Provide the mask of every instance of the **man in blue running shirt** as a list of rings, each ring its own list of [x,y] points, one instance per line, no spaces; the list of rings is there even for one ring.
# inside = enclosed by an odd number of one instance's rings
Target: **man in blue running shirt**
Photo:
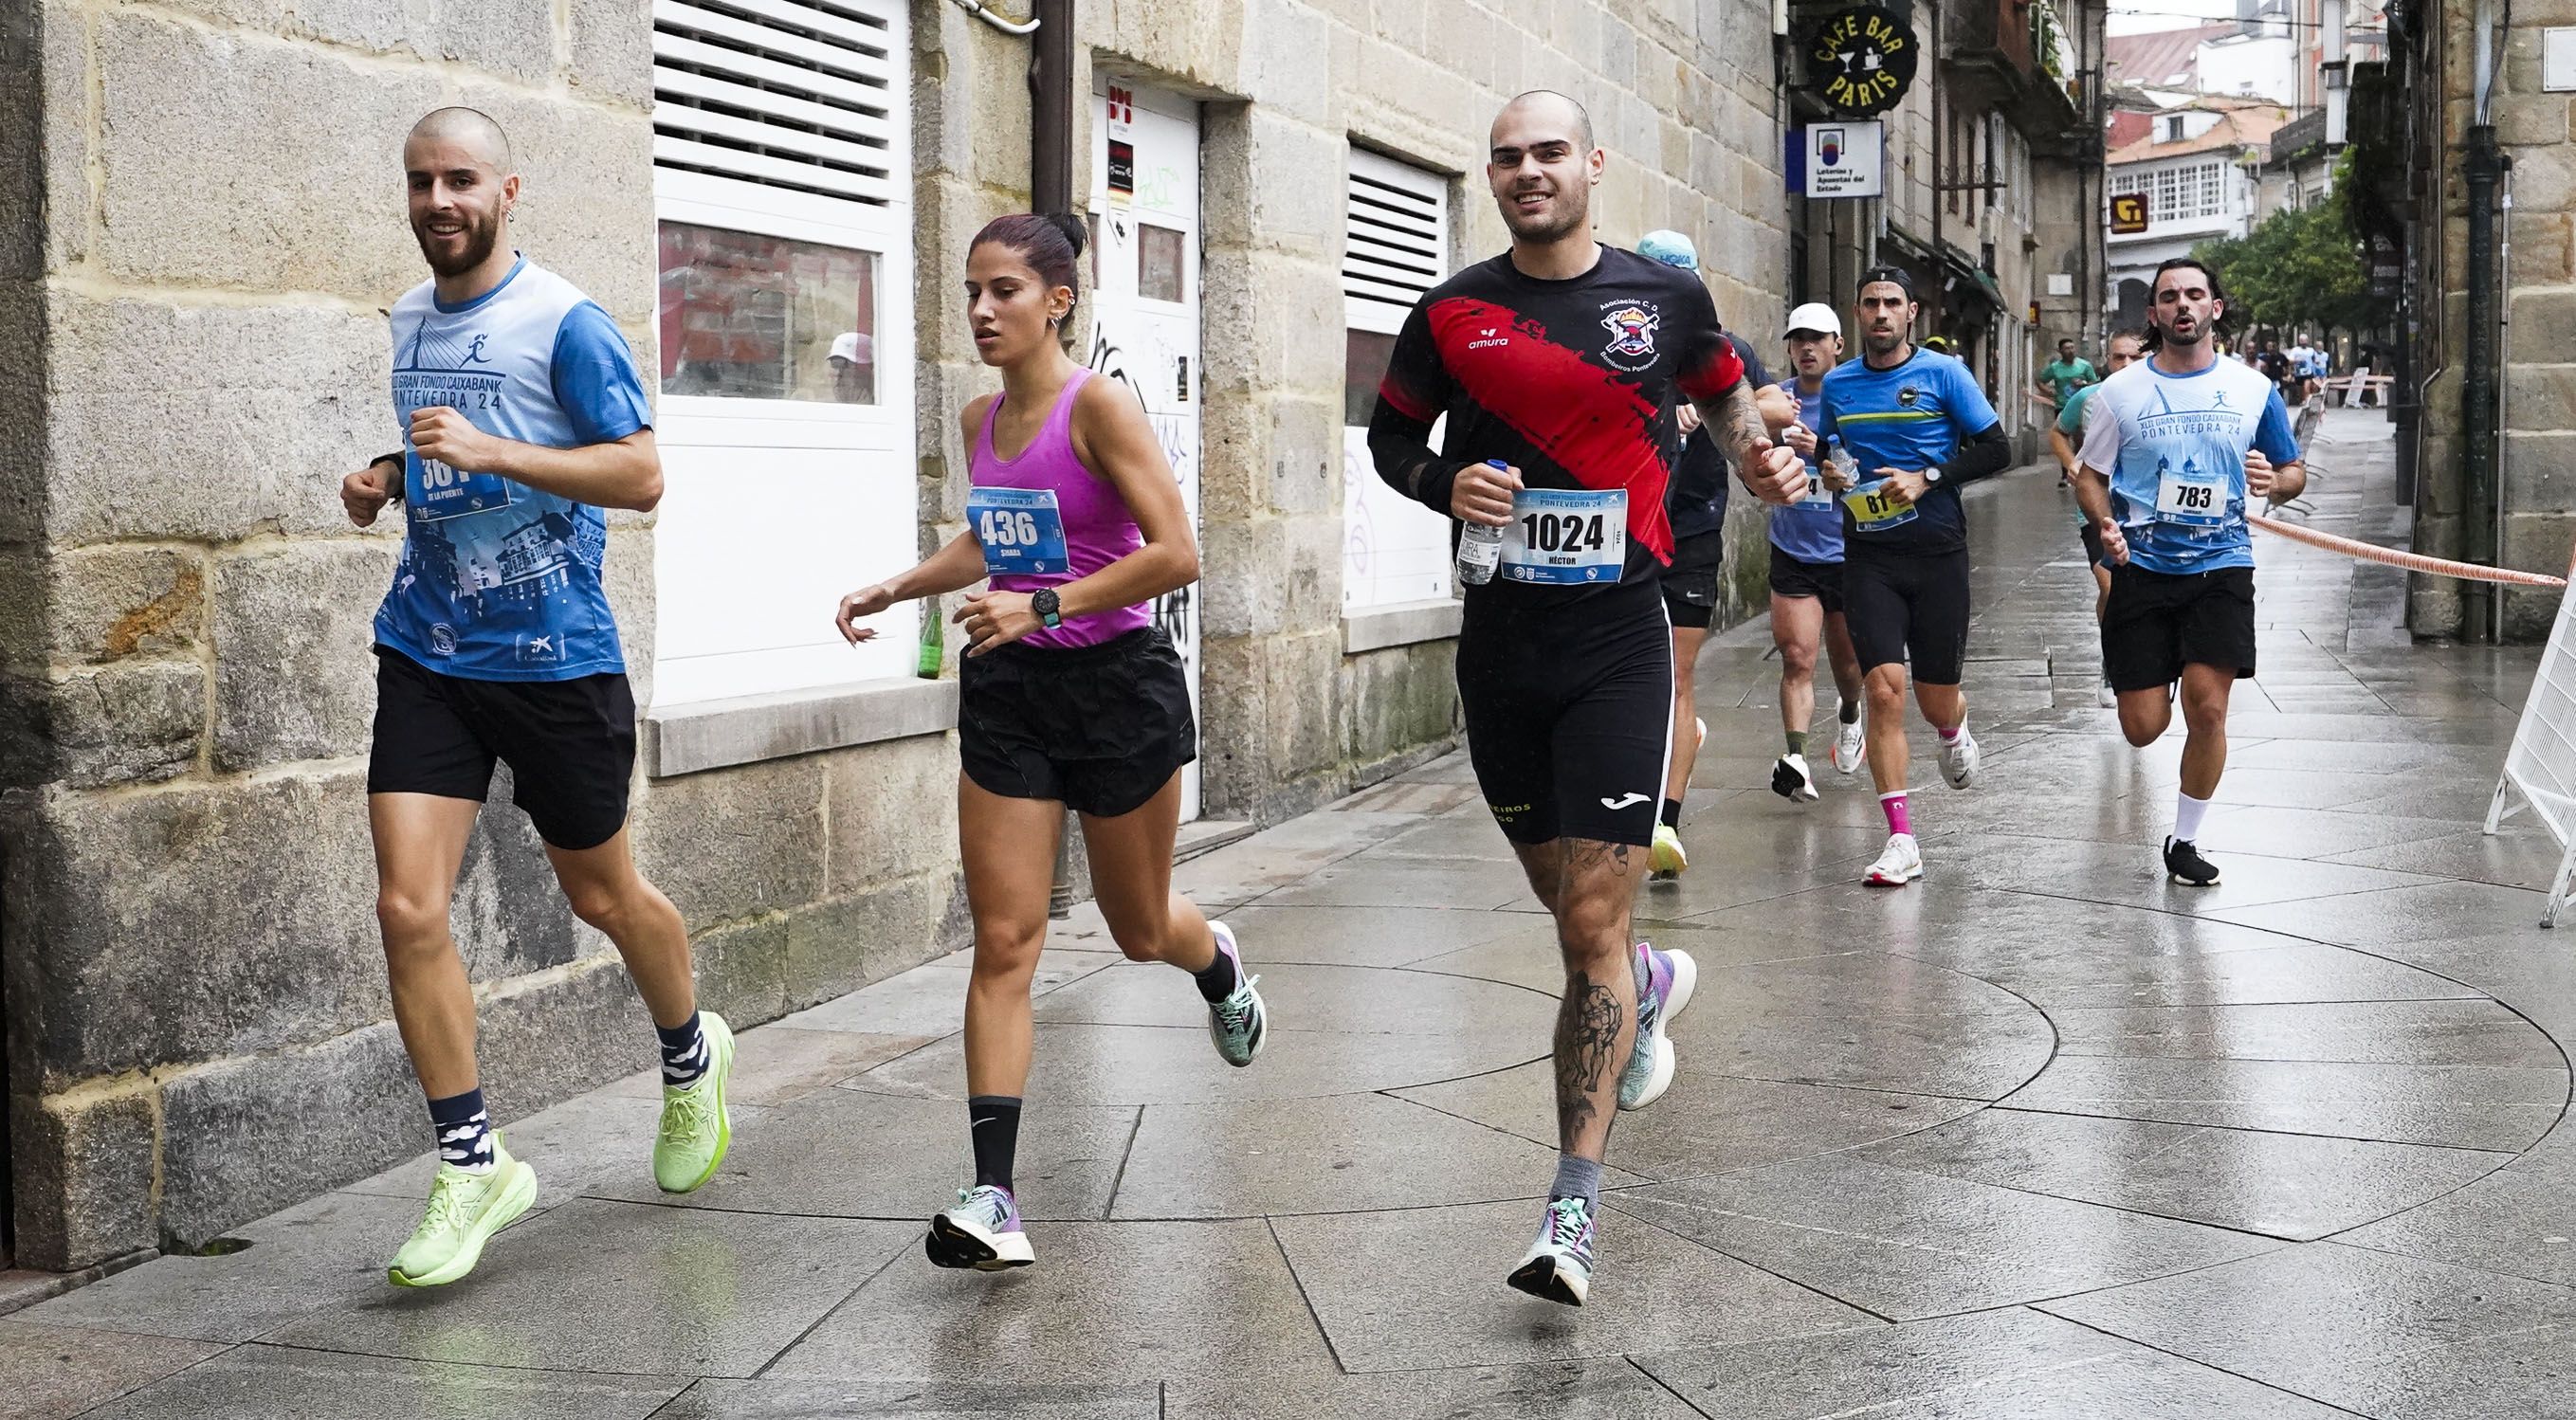
[[[2279,388],[2260,372],[2219,358],[2209,342],[2227,309],[2215,277],[2190,257],[2160,264],[2151,286],[2151,354],[2103,383],[2087,425],[2076,480],[2077,499],[2096,526],[2114,572],[2101,626],[2106,674],[2116,692],[2123,735],[2135,746],[2151,745],[2171,723],[2171,687],[2179,682],[2187,731],[2175,825],[2162,850],[2169,879],[2183,886],[2215,886],[2220,873],[2195,847],[2200,828],[2226,764],[2225,725],[2232,683],[2255,674],[2254,578],[2247,500],[2290,501],[2303,491],[2306,478]]]
[[[534,1172],[502,1147],[484,1108],[475,1055],[476,999],[449,923],[453,888],[496,763],[512,768],[515,804],[530,816],[575,916],[606,934],[621,954],[658,1029],[665,1090],[652,1167],[662,1190],[690,1192],[710,1178],[730,1142],[724,1095],[734,1050],[724,1021],[695,1007],[690,945],[681,914],[635,868],[626,824],[637,716],[602,578],[606,507],[652,510],[664,486],[641,374],[614,322],[575,287],[513,251],[508,219],[522,189],[504,133],[486,114],[452,106],[423,117],[403,145],[410,226],[433,275],[392,306],[392,394],[404,443],[341,482],[345,512],[361,528],[398,500],[407,512],[402,554],[374,625],[377,693],[367,791],[379,883],[377,911],[397,1026],[427,1100],[439,1156],[426,1216],[387,1269],[397,1286],[442,1286],[471,1272],[485,1244],[530,1205]]]
[[[1910,829],[1906,774],[1909,751],[1903,713],[1909,670],[1919,708],[1939,734],[1941,771],[1953,789],[1968,787],[1978,766],[1978,747],[1965,725],[1966,703],[1961,686],[1970,613],[1970,573],[1960,485],[2005,469],[2011,452],[1995,413],[1968,369],[1952,356],[1912,346],[1909,334],[1919,311],[1909,272],[1885,265],[1862,273],[1856,305],[1864,353],[1824,376],[1819,438],[1839,438],[1856,460],[1859,484],[1839,495],[1844,533],[1843,597],[1850,634],[1867,686],[1867,738],[1872,774],[1890,830],[1889,845],[1864,876],[1872,885],[1899,886],[1922,876],[1921,852]]]

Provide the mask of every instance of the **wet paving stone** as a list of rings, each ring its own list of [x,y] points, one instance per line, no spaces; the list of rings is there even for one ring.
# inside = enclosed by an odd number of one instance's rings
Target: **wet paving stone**
[[[474,1277],[426,1295],[386,1286],[383,1262],[417,1219],[431,1164],[422,1157],[234,1231],[252,1246],[226,1257],[163,1257],[0,1321],[0,1370],[39,1372],[0,1396],[0,1413],[201,1416],[907,1417],[911,1420],[1685,1420],[2118,1420],[2576,1416],[2576,1143],[2563,1042],[2576,1037],[2576,955],[2535,922],[2556,849],[2525,817],[2496,839],[2476,832],[2536,652],[2407,642],[2404,578],[2268,538],[2258,543],[2261,676],[2234,695],[2230,768],[2203,839],[2226,874],[2215,890],[2172,886],[2157,856],[2179,782],[2182,731],[2133,750],[2092,696],[2102,653],[2062,494],[2029,469],[1969,489],[1974,599],[1967,696],[1986,764],[1968,790],[1942,787],[1931,734],[1910,723],[1908,773],[1928,877],[1896,892],[1856,881],[1886,836],[1873,782],[1827,765],[1833,696],[1819,698],[1816,803],[1772,794],[1778,664],[1762,625],[1720,631],[1701,660],[1700,711],[1711,727],[1681,818],[1690,872],[1636,894],[1635,934],[1694,956],[1699,995],[1669,1029],[1680,1070],[1660,1101],[1614,1121],[1590,1306],[1552,1307],[1502,1285],[1534,1234],[1558,1148],[1550,1042],[1564,981],[1556,934],[1455,753],[1182,863],[1174,884],[1234,923],[1273,1013],[1266,1051],[1248,1070],[1222,1064],[1185,975],[1121,956],[1094,904],[1051,926],[1034,987],[1035,1049],[1014,1175],[1038,1265],[997,1275],[941,1270],[922,1254],[923,1221],[970,1176],[962,1018],[972,953],[959,952],[743,1035],[731,1158],[705,1190],[672,1199],[648,1181],[659,1086],[649,1073],[507,1125],[542,1180],[539,1210],[494,1241]],[[2338,475],[2311,496],[2315,526],[2396,538],[2384,423],[2362,414],[2327,426]]]

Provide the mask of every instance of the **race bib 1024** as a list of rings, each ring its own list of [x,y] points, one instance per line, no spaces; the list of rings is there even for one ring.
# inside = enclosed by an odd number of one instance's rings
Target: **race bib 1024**
[[[1524,489],[1514,494],[1512,522],[1505,530],[1499,571],[1506,580],[1535,584],[1570,585],[1618,581],[1626,561],[1626,491]]]
[[[971,490],[966,502],[967,519],[983,551],[988,575],[1060,575],[1069,571],[1067,540],[1058,502],[1053,490],[978,487]]]

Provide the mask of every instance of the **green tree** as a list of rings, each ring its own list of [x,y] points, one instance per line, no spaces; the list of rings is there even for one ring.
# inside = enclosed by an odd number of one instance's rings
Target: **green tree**
[[[2229,297],[2233,325],[2241,330],[2256,326],[2310,330],[2374,328],[2387,318],[2386,302],[2371,296],[2362,245],[2352,228],[2347,202],[2330,200],[2308,208],[2277,210],[2240,239],[2224,239],[2198,244],[2192,254],[2209,268]],[[2349,157],[2338,163],[2335,181],[2340,189],[2351,181]]]

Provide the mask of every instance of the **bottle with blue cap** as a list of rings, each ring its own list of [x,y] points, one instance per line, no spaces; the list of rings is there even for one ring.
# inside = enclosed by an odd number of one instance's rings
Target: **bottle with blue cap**
[[[1483,585],[1490,582],[1499,566],[1503,537],[1503,528],[1470,521],[1465,523],[1458,546],[1456,568],[1458,578],[1463,585]],[[1484,463],[1497,470],[1507,469],[1508,465],[1500,459],[1488,459]]]

